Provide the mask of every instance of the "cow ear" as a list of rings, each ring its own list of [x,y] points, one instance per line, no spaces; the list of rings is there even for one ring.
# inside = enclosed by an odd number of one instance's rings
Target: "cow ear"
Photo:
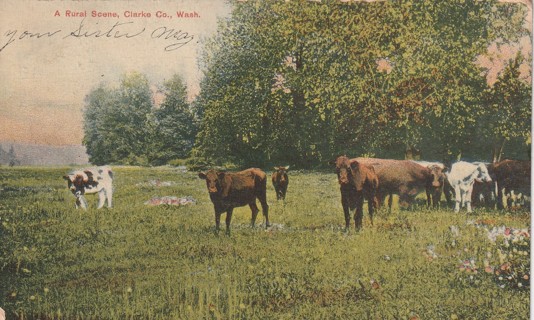
[[[351,169],[358,169],[359,165],[358,161],[351,161],[350,164]]]
[[[219,179],[223,179],[225,175],[225,172],[218,172],[217,175]]]
[[[202,172],[198,172],[198,175],[200,179],[204,179],[204,181],[207,177],[206,174]]]

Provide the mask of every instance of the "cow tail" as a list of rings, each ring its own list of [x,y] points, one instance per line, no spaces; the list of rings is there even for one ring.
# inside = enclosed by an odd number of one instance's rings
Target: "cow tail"
[[[111,169],[108,169],[108,174],[111,179],[115,178],[113,177],[113,173]]]

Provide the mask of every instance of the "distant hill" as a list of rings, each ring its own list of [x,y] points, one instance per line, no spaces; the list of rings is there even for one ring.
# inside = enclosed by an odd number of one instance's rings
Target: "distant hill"
[[[10,163],[14,165],[37,166],[64,165],[85,165],[89,163],[88,156],[85,147],[80,145],[70,145],[60,146],[44,145],[28,144],[12,142],[0,142],[0,165],[10,165]]]

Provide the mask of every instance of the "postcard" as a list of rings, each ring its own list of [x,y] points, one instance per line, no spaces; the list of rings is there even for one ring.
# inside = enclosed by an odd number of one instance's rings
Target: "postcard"
[[[530,316],[530,295],[532,88],[532,0],[451,1],[341,0],[155,0],[111,1],[3,0],[0,12],[0,252],[0,319],[287,319],[524,319]]]

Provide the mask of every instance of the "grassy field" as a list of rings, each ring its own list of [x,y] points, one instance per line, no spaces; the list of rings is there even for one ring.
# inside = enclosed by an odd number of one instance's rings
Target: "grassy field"
[[[530,228],[530,214],[479,210],[472,214],[454,214],[451,209],[402,211],[395,207],[392,213],[379,211],[372,227],[365,213],[363,232],[346,232],[335,173],[290,172],[290,183],[286,202],[276,201],[273,187],[268,184],[271,228],[249,227],[250,210],[245,207],[234,210],[231,236],[214,234],[214,213],[204,182],[193,173],[170,168],[115,167],[114,209],[95,210],[96,196],[88,196],[90,210],[74,210],[74,199],[62,177],[70,168],[0,168],[0,305],[11,319],[367,319],[529,319],[530,236],[518,229]],[[181,206],[149,206],[144,203],[156,196],[194,197],[196,204]],[[257,222],[262,222],[261,212]]]

